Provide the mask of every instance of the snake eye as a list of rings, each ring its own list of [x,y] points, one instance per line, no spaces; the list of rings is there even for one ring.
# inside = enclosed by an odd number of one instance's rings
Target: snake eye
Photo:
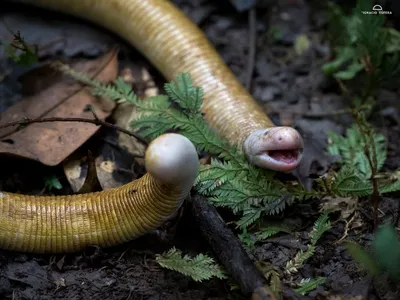
[[[264,130],[266,131],[262,134],[265,136],[267,136],[269,132],[268,128],[267,130]]]

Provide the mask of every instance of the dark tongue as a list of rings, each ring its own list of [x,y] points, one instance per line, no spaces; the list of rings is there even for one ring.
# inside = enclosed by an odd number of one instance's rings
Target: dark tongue
[[[296,153],[298,152],[294,150],[275,150],[273,151],[269,151],[269,156],[278,161],[286,163],[291,163],[295,161],[297,157]]]

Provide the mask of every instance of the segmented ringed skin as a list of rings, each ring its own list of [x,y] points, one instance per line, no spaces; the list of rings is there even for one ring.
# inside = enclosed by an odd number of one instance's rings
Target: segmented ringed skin
[[[81,251],[92,244],[102,247],[113,246],[134,239],[155,229],[176,212],[190,192],[197,176],[200,163],[197,152],[193,144],[185,136],[170,133],[161,136],[150,143],[145,155],[145,164],[148,172],[141,178],[120,187],[95,193],[60,196],[34,196],[0,192],[0,248],[23,252],[46,253],[61,253]]]

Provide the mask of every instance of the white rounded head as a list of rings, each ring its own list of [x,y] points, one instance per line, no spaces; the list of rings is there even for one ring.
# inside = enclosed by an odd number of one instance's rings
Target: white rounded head
[[[244,144],[244,150],[250,162],[259,167],[281,172],[289,172],[295,169],[299,164],[302,159],[304,146],[303,138],[301,136],[298,131],[291,127],[283,126],[281,127],[274,127],[258,130],[256,130],[249,135]]]
[[[147,171],[155,178],[163,183],[181,186],[193,186],[199,170],[200,164],[197,152],[195,147],[189,139],[182,135],[173,133],[168,133],[158,137],[151,142],[148,147],[145,154],[145,166]]]

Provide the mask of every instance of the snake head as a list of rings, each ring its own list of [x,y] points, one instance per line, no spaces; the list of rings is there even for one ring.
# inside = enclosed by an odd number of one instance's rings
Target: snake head
[[[259,167],[281,172],[289,172],[295,169],[299,164],[303,155],[304,143],[302,138],[298,131],[290,127],[283,126],[281,127],[274,127],[253,131],[246,140],[244,144],[244,150],[250,162]]]

